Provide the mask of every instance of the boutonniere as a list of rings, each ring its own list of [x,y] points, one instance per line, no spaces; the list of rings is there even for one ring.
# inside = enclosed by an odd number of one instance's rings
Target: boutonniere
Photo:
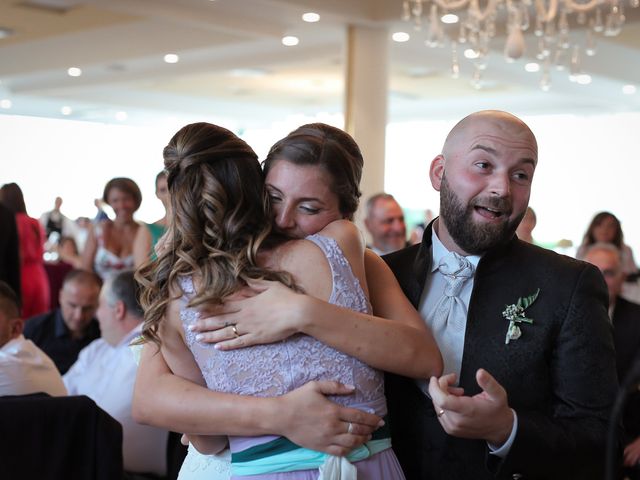
[[[509,324],[505,340],[505,344],[509,344],[510,340],[517,340],[521,335],[520,324],[523,323],[533,324],[533,319],[525,317],[526,309],[533,304],[539,295],[540,290],[539,288],[534,294],[524,297],[519,298],[515,304],[507,305],[502,314],[505,319],[509,320]]]

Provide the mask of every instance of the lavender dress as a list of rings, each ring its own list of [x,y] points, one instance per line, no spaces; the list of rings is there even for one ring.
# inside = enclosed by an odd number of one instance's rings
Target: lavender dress
[[[181,311],[181,318],[185,331],[187,343],[206,380],[209,389],[222,392],[263,397],[281,396],[313,380],[333,380],[356,386],[356,392],[352,395],[330,397],[338,404],[373,412],[383,417],[387,413],[382,373],[347,355],[338,351],[307,335],[295,335],[281,342],[224,352],[214,349],[212,345],[203,344],[195,340],[195,334],[186,328],[197,320],[198,312],[185,307]],[[314,242],[324,253],[330,265],[333,279],[333,288],[329,302],[361,312],[371,311],[369,302],[342,251],[333,239],[316,234],[306,238]],[[404,479],[404,475],[392,450],[388,448],[355,463],[359,480],[388,479]],[[316,480],[318,476],[318,468],[276,473],[251,474],[250,478],[255,480],[300,479]],[[279,438],[272,436],[255,437],[230,437],[230,450],[235,457],[253,447],[271,442]],[[187,297],[194,294],[191,278],[184,278],[181,285]],[[232,466],[232,478],[237,478],[235,470]]]

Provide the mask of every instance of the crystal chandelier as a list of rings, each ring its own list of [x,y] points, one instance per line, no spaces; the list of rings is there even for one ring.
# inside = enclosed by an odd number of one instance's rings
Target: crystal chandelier
[[[486,69],[490,40],[494,38],[499,27],[505,26],[504,56],[507,61],[512,62],[522,57],[525,52],[524,32],[531,29],[537,40],[537,51],[535,55],[541,67],[540,87],[546,91],[551,87],[551,69],[563,70],[568,69],[570,81],[589,84],[591,78],[582,71],[582,55],[592,56],[596,54],[596,39],[597,35],[610,37],[618,35],[621,31],[625,21],[623,2],[628,1],[629,7],[636,8],[640,5],[640,0],[587,0],[583,2],[572,0],[487,0],[483,8],[478,0],[402,0],[402,20],[413,23],[416,30],[421,30],[425,22],[428,26],[426,44],[431,47],[443,47],[450,36],[452,52],[451,74],[458,79],[460,69],[459,52],[464,45],[464,55],[473,62],[472,86],[482,88],[482,72]],[[458,31],[453,35],[445,34],[445,24],[459,23]],[[571,29],[583,31],[584,35],[571,34]]]

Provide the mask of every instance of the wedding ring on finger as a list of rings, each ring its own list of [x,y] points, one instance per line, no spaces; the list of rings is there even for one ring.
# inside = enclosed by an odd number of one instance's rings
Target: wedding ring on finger
[[[347,430],[347,434],[349,434],[353,433],[353,425],[350,421],[348,424]]]
[[[237,330],[236,325],[232,325],[232,330],[235,336],[235,337],[239,337],[240,335]]]
[[[444,409],[440,409],[437,413],[437,417],[439,418],[445,414],[445,410]]]

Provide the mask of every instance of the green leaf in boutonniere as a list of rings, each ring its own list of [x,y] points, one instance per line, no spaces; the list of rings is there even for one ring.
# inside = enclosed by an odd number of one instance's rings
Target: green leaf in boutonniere
[[[507,344],[512,340],[517,340],[522,334],[519,324],[524,323],[533,324],[533,319],[525,317],[526,309],[534,303],[540,293],[540,289],[538,289],[534,294],[524,297],[520,297],[515,304],[506,305],[506,309],[502,312],[503,317],[509,320],[509,324],[505,340],[505,344]]]

